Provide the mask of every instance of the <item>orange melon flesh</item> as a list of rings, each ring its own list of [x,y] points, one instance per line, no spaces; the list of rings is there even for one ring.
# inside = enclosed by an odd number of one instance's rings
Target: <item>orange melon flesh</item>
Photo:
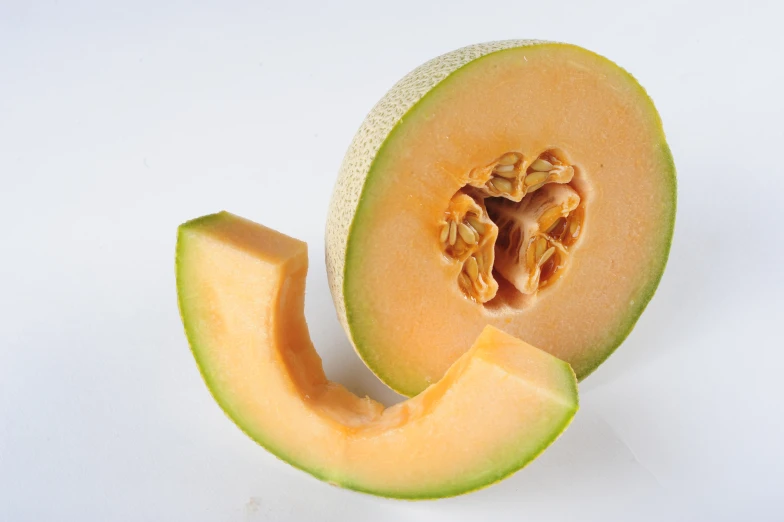
[[[311,343],[303,313],[307,252],[306,244],[225,212],[189,222],[179,228],[177,251],[177,283],[179,304],[188,340],[203,377],[217,402],[246,434],[280,458],[326,481],[363,492],[399,498],[429,498],[455,495],[490,484],[519,469],[546,448],[567,426],[578,407],[576,381],[569,365],[492,327],[483,330],[472,347],[449,368],[442,379],[418,396],[386,409],[371,398],[360,398],[325,377],[320,360]]]
[[[345,328],[362,358],[383,381],[402,394],[414,395],[439,379],[489,323],[570,363],[580,379],[589,374],[624,340],[650,299],[664,270],[672,235],[675,210],[675,171],[657,112],[645,92],[630,75],[610,61],[576,46],[540,43],[490,53],[457,69],[413,106],[386,137],[367,174],[348,234],[341,287],[332,289],[339,307],[345,303]],[[574,182],[586,207],[583,230],[563,277],[531,299],[502,289],[498,298],[484,305],[465,297],[456,283],[461,266],[444,256],[437,234],[450,198],[465,184],[470,169],[488,164],[509,151],[517,151],[532,159],[547,149],[561,149],[578,169]]]

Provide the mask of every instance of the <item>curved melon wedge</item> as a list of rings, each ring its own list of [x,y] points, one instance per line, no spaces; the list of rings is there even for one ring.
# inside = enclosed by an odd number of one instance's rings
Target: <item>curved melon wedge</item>
[[[303,311],[307,258],[307,244],[225,212],[200,218],[180,226],[177,247],[177,284],[179,305],[188,340],[203,377],[218,404],[247,435],[280,458],[322,480],[351,489],[384,496],[411,499],[453,496],[491,484],[518,470],[542,452],[569,424],[578,407],[576,379],[570,365],[489,326],[480,334],[473,347],[455,362],[441,380],[416,397],[386,409],[371,398],[361,398],[327,379],[309,337]]]

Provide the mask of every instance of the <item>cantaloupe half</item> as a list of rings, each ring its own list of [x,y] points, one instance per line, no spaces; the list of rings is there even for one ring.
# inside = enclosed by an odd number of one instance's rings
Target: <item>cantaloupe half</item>
[[[580,379],[591,373],[624,340],[650,300],[664,271],[673,232],[676,203],[675,169],[657,111],[642,87],[625,71],[603,57],[573,45],[532,41],[506,41],[467,47],[432,60],[403,78],[372,110],[358,132],[343,162],[331,204],[326,232],[328,272],[339,319],[361,357],[380,378],[397,391],[412,397],[440,378],[489,323],[570,363]]]
[[[386,409],[371,398],[360,398],[325,377],[321,362],[310,341],[303,313],[307,252],[306,244],[232,215],[224,212],[194,220],[180,227],[177,246],[177,284],[179,304],[186,333],[204,380],[221,408],[251,438],[282,459],[323,480],[352,489],[385,496],[412,499],[451,496],[488,485],[516,471],[537,456],[566,428],[578,406],[576,379],[568,364],[491,327],[484,329],[470,349],[453,364],[440,381],[415,398]]]

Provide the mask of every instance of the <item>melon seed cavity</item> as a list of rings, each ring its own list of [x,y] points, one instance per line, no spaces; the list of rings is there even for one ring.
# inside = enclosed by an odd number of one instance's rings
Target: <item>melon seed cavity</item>
[[[572,184],[576,169],[554,151],[548,149],[528,165],[522,153],[507,152],[490,164],[470,171],[465,185],[451,199],[439,229],[438,238],[445,256],[461,266],[457,280],[458,286],[467,297],[479,303],[486,303],[495,297],[500,283],[509,285],[522,295],[534,295],[559,279],[568,268],[570,254],[582,231],[584,218],[584,204]]]

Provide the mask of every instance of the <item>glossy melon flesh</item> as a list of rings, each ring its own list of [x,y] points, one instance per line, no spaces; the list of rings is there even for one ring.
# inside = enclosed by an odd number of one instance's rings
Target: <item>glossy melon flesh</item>
[[[435,381],[463,354],[486,325],[491,324],[570,363],[580,379],[589,374],[623,341],[651,298],[663,272],[673,232],[675,209],[675,171],[658,114],[645,92],[629,74],[605,58],[571,45],[527,41],[484,44],[462,49],[431,61],[408,75],[371,111],[346,156],[332,201],[327,229],[327,254],[331,286],[340,319],[360,356],[386,384],[411,397]],[[479,241],[479,253],[461,246],[461,235],[450,230],[450,219],[467,226],[469,217],[487,232],[465,241]],[[545,193],[549,210],[559,205],[557,215],[532,209],[526,200]],[[478,211],[457,197],[467,194],[475,200]],[[541,176],[536,169],[553,170]]]
[[[473,346],[451,366],[442,379],[415,398],[386,409],[374,400],[355,396],[340,385],[327,380],[310,340],[303,314],[307,253],[306,244],[232,215],[223,213],[199,218],[180,227],[177,248],[177,286],[181,313],[190,346],[211,393],[230,418],[250,437],[283,460],[326,481],[359,491],[399,498],[429,498],[455,495],[493,483],[525,465],[547,447],[567,426],[577,409],[577,383],[569,365],[490,326],[481,333]]]

